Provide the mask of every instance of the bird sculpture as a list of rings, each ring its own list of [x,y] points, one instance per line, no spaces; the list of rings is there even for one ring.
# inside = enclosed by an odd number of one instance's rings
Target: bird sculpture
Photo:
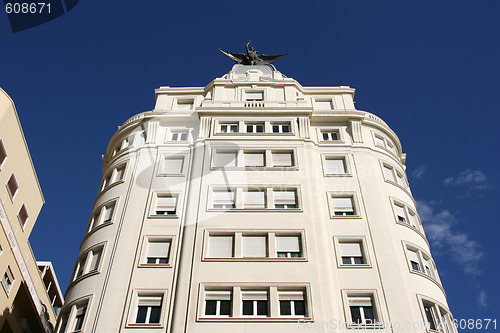
[[[233,53],[223,50],[219,48],[219,50],[233,60],[238,64],[245,65],[266,65],[271,64],[275,61],[287,55],[288,53],[277,55],[264,55],[266,54],[259,55],[257,51],[251,46],[249,47],[251,40],[246,44],[246,48],[247,54],[239,53]]]

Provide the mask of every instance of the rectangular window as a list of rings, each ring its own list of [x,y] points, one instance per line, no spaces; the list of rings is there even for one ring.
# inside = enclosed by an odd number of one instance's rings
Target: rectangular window
[[[256,316],[266,317],[269,315],[268,296],[268,292],[264,290],[260,291],[242,291],[242,316],[251,316],[258,317]]]
[[[76,270],[75,279],[86,274],[99,271],[99,267],[102,257],[103,250],[103,246],[99,246],[92,249],[83,253],[80,258],[77,262],[77,266]]]
[[[76,310],[76,314],[75,318],[72,332],[80,332],[82,331],[86,313],[87,308],[87,304],[80,304],[82,305],[77,305]]]
[[[235,191],[233,190],[214,190],[212,199],[213,201],[213,208],[216,209],[227,209],[236,208],[235,201]]]
[[[266,165],[265,160],[265,152],[244,152],[244,163],[245,167],[263,167]]]
[[[239,127],[237,123],[229,123],[225,124],[220,124],[219,127],[219,132],[222,133],[238,133]]]
[[[335,175],[346,174],[346,170],[345,159],[341,157],[329,157],[325,158],[325,164],[326,174],[331,175]]]
[[[238,152],[234,151],[229,152],[225,152],[217,151],[215,155],[215,159],[214,164],[215,167],[234,167],[238,164],[237,163],[236,164]]]
[[[375,144],[376,146],[385,147],[385,140],[384,138],[377,135],[375,135]]]
[[[339,140],[339,133],[338,131],[328,130],[323,130],[325,131],[321,131],[321,136],[323,141],[335,141]]]
[[[14,174],[12,174],[7,183],[7,186],[9,194],[12,200],[13,200],[19,189],[19,187],[16,178]]]
[[[273,192],[274,200],[274,204],[275,208],[280,209],[291,209],[296,208],[298,207],[297,202],[297,198],[296,191],[290,191],[274,190]]]
[[[247,123],[248,124],[245,124],[247,133],[264,133],[264,123]]]
[[[356,213],[354,208],[353,199],[352,197],[332,197],[332,202],[334,215],[337,216],[352,216]]]
[[[14,282],[14,277],[12,272],[9,266],[7,266],[6,270],[2,278],[2,284],[7,294],[9,294],[11,289]]]
[[[384,178],[389,181],[396,182],[396,181],[393,168],[389,166],[385,165],[383,165]]]
[[[405,188],[407,187],[406,181],[404,176],[400,173],[397,170],[396,173],[397,183],[401,186]]]
[[[339,249],[342,262],[343,265],[355,265],[366,264],[363,256],[362,246],[360,242],[339,242]]]
[[[437,323],[435,310],[433,305],[431,304],[424,303],[424,309],[428,326],[429,329],[435,331],[437,331]]]
[[[377,320],[372,297],[370,296],[348,296],[348,301],[351,319],[351,323],[359,325],[368,325],[377,323]]]
[[[103,248],[101,247],[91,251],[91,260],[89,270],[89,272],[93,272],[98,271],[100,262],[101,260]]]
[[[266,208],[266,196],[264,191],[256,190],[246,190],[244,191],[243,192],[243,204],[245,209],[262,209]]]
[[[314,102],[314,108],[318,110],[330,110],[332,109],[332,105],[330,100],[326,101],[317,100],[315,101]]]
[[[231,291],[221,290],[216,291],[205,291],[205,316],[227,317],[231,317],[232,307]]]
[[[166,195],[164,196],[162,195],[157,197],[155,213],[157,215],[176,215],[177,198],[176,196],[172,196]]]
[[[406,216],[406,212],[404,206],[399,205],[395,203],[394,206],[395,211],[398,222],[404,223],[408,223]]]
[[[280,316],[305,317],[306,315],[306,307],[304,295],[304,291],[279,291],[278,294],[279,304]]]
[[[232,235],[211,235],[209,239],[209,258],[229,258],[233,257],[233,247],[234,239]]]
[[[186,141],[188,136],[188,132],[187,131],[183,131],[181,132],[172,132],[171,141]]]
[[[28,212],[25,205],[23,204],[18,214],[18,219],[21,224],[21,225],[24,229],[24,227],[29,217]]]
[[[412,269],[413,270],[417,271],[421,271],[420,261],[419,259],[418,252],[410,249],[407,249],[407,251],[410,262]]]
[[[120,181],[123,180],[125,172],[125,166],[122,166],[116,169],[116,170],[114,182]]]
[[[159,295],[139,295],[138,298],[137,309],[137,313],[135,321],[136,324],[156,324],[160,323],[161,311],[162,306],[163,296]]]
[[[0,169],[1,167],[5,161],[7,157],[7,152],[2,139],[0,139]]]
[[[293,152],[283,152],[275,151],[277,152],[272,152],[272,166],[275,167],[290,167],[294,166],[293,157]]]
[[[104,190],[109,184],[110,186],[111,178],[111,174],[107,175],[104,179],[103,184],[101,190]]]
[[[274,133],[289,133],[291,132],[291,128],[290,123],[271,123],[272,131]]]
[[[183,157],[166,157],[163,161],[163,166],[162,173],[167,174],[182,174],[184,159]]]
[[[184,100],[181,99],[177,100],[177,110],[192,110],[194,106],[194,101],[192,100]]]
[[[301,245],[300,247],[301,241],[300,236],[276,236],[276,252],[277,250],[276,256],[279,258],[298,258],[302,257],[301,250]]]
[[[112,219],[115,206],[114,204],[106,206],[105,206],[103,210],[103,219],[102,223],[112,222],[111,221]]]
[[[267,236],[242,236],[243,246],[243,257],[259,258],[263,258],[267,257]]]
[[[261,91],[259,92],[245,92],[245,100],[248,101],[263,101],[263,92]]]
[[[171,244],[171,241],[163,240],[148,240],[148,246],[146,262],[148,264],[153,264],[157,265],[164,264],[169,264],[169,256]]]

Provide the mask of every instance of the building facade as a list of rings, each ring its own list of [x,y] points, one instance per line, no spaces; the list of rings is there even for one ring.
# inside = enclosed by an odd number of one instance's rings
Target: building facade
[[[156,90],[156,104],[154,110],[138,114],[125,122],[112,137],[105,156],[103,178],[66,297],[56,332],[261,332],[299,332],[310,329],[351,331],[355,329],[366,329],[384,332],[454,332],[451,314],[405,174],[405,158],[399,139],[383,120],[354,106],[354,89],[347,87],[305,87],[268,65],[235,65],[230,72],[203,87],[176,88],[162,87]]]
[[[0,292],[0,332],[52,332],[56,322],[56,315],[54,308],[62,307],[63,299],[54,270],[50,262],[36,262],[28,240],[44,201],[43,197],[27,145],[13,101],[4,91],[0,88],[0,221],[1,225],[0,238],[0,274],[2,274]]]

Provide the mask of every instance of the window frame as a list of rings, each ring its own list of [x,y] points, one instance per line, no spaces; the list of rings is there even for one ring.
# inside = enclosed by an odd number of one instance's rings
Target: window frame
[[[345,142],[343,131],[342,127],[338,126],[331,126],[329,127],[317,127],[316,129],[317,137],[318,141],[317,139],[318,144],[323,145],[329,145],[329,144],[333,145],[344,144]],[[339,139],[335,140],[324,140],[323,137],[323,133],[336,133]]]
[[[18,220],[20,223],[23,230],[24,230],[29,220],[29,213],[27,208],[26,207],[25,203],[24,202],[21,206],[17,215]],[[25,218],[24,218],[21,213],[23,212],[23,210],[26,216]]]
[[[334,236],[334,244],[337,261],[337,267],[342,269],[347,268],[372,268],[372,266],[368,249],[368,242],[365,236]],[[360,249],[364,263],[360,264],[353,263],[351,264],[343,264],[343,258],[341,248],[341,243],[357,243],[360,245]]]
[[[7,150],[4,144],[4,141],[1,137],[0,140],[0,170],[1,172],[2,168],[7,160],[8,159],[8,155]]]
[[[87,324],[88,320],[87,320],[91,303],[92,297],[93,296],[89,295],[78,299],[64,306],[63,310],[58,317],[60,316],[61,320],[58,320],[57,326],[54,332],[60,333],[75,332],[84,332]],[[76,319],[78,315],[78,309],[81,305],[85,308],[84,315],[81,328],[75,331]]]
[[[348,154],[321,154],[321,160],[323,168],[323,175],[326,177],[352,177],[351,163],[350,158]],[[344,164],[344,168],[345,172],[343,173],[329,173],[328,171],[327,164],[327,160],[342,160]]]
[[[7,295],[7,297],[9,296],[15,283],[16,279],[9,264],[7,266],[2,276],[1,281],[3,288]]]
[[[176,219],[180,217],[181,203],[181,192],[161,191],[154,191],[151,197],[150,203],[149,218],[152,219]],[[157,210],[158,200],[161,197],[175,197],[176,199],[175,210],[175,214],[156,214]]]
[[[72,276],[70,283],[72,285],[75,281],[79,281],[89,276],[95,275],[100,273],[103,264],[103,260],[107,243],[108,242],[101,242],[87,249],[78,256]],[[99,254],[99,261],[96,269],[91,269],[91,265],[96,254]]]
[[[176,237],[172,235],[160,236],[162,235],[147,235],[143,237],[141,253],[137,266],[147,268],[168,268],[172,267],[174,260],[175,252],[174,250],[176,245],[175,242]],[[168,263],[147,263],[148,256],[149,252],[149,247],[150,243],[160,242],[163,241],[169,243],[168,255],[167,257]]]
[[[313,98],[313,107],[314,111],[335,110],[334,102],[332,98]],[[329,103],[329,108],[319,107],[317,106],[322,105],[319,103],[324,103],[326,106],[326,103]]]
[[[401,172],[398,168],[393,166],[393,165],[381,160],[380,162],[382,170],[382,174],[385,182],[389,183],[398,187],[402,189],[407,192],[408,192],[408,183],[404,172]],[[386,169],[391,172],[392,176],[393,179],[387,179],[386,174]],[[400,182],[401,180],[403,183],[402,185]]]
[[[250,89],[246,89],[243,91],[242,98],[244,102],[263,102],[265,99],[265,90],[258,90]],[[260,94],[261,97],[257,98],[258,99],[252,98],[248,98],[247,94]]]
[[[9,194],[11,200],[13,203],[15,199],[20,190],[20,187],[16,177],[14,173],[12,173],[8,180],[6,184],[7,191]],[[14,193],[12,193],[11,188],[11,181],[14,183],[15,187]]]
[[[100,189],[100,192],[103,192],[108,189],[112,187],[125,182],[125,178],[127,174],[128,164],[127,162],[119,164],[117,166],[112,168],[111,171],[109,171],[103,175],[103,178]],[[123,173],[121,178],[120,179],[116,178],[118,177],[118,170],[120,170],[123,169]]]
[[[128,318],[125,328],[164,328],[166,324],[165,323],[168,311],[168,290],[156,289],[134,289],[130,297]],[[140,298],[143,297],[157,297],[161,297],[160,314],[158,323],[136,323],[139,308]]]
[[[188,144],[192,142],[192,128],[180,127],[168,127],[166,131],[165,142],[163,143],[172,144],[176,144],[183,145]],[[178,140],[174,140],[174,135],[177,134],[181,134],[181,135]],[[186,134],[186,136],[185,140],[182,140],[182,134]]]
[[[419,216],[416,212],[416,210],[412,208],[407,204],[400,200],[392,197],[390,197],[391,205],[395,219],[395,221],[397,224],[405,226],[419,233],[425,238],[423,231],[422,223]],[[403,208],[405,215],[406,222],[400,221],[398,217],[398,213],[396,210],[395,206],[399,206],[399,207]],[[412,220],[417,224],[414,227]]]
[[[114,198],[107,201],[98,206],[93,212],[91,216],[89,221],[86,235],[94,232],[94,231],[111,224],[115,222],[112,221],[116,218],[118,202],[118,198]],[[106,211],[107,207],[112,207],[110,206],[114,206],[113,211],[109,220],[104,221],[104,215]],[[97,224],[96,222],[97,219]]]
[[[362,218],[361,206],[358,200],[356,192],[343,192],[327,191],[327,195],[330,211],[330,218],[337,219],[357,219]],[[353,215],[335,215],[335,209],[333,201],[333,198],[351,198],[352,205],[353,209]]]
[[[385,328],[384,317],[382,309],[377,290],[349,290],[343,289],[342,294],[344,307],[344,311],[347,328],[354,329]],[[358,324],[353,322],[353,318],[350,303],[350,299],[357,297],[370,297],[371,304],[375,319],[375,323],[364,323]]]
[[[162,154],[159,161],[157,176],[164,177],[162,176],[174,177],[185,176],[187,168],[186,165],[186,161],[188,157],[186,154],[176,154],[170,155]],[[166,161],[169,160],[179,160],[177,159],[182,159],[182,164],[181,169],[179,173],[174,173],[166,172],[165,167]]]
[[[213,147],[211,150],[211,170],[218,170],[222,169],[231,170],[260,171],[265,171],[288,170],[293,171],[298,170],[297,161],[297,153],[295,148],[284,149],[276,148],[278,149],[268,148],[259,148],[241,147],[235,148]],[[264,153],[264,166],[246,166],[245,159],[245,153],[249,154],[254,153]],[[289,166],[274,165],[275,157],[280,154],[286,154],[290,156],[291,165]],[[230,163],[223,165],[218,165],[218,157],[222,154],[234,154],[234,164]]]
[[[384,150],[391,153],[393,156],[400,157],[396,144],[393,140],[389,139],[388,139],[386,135],[379,132],[373,131],[372,132],[372,138],[374,146],[374,147],[383,149]],[[382,141],[383,141],[383,145],[377,143],[377,138]]]
[[[433,281],[442,289],[441,283],[435,262],[429,252],[426,251],[414,244],[409,242],[403,241],[403,248],[408,267],[410,273],[425,277]],[[412,264],[413,260],[410,257],[409,251],[415,252],[418,260],[419,269],[414,269]],[[427,264],[431,264],[429,268]],[[428,272],[427,267],[429,270]]]
[[[180,111],[194,111],[195,109],[195,102],[194,98],[175,98],[175,110]],[[184,107],[184,105],[189,105],[188,109]]]
[[[417,297],[422,317],[422,323],[424,323],[427,332],[456,333],[457,330],[454,324],[453,326],[454,321],[453,317],[451,313],[448,308],[436,300],[426,296],[418,294]],[[432,309],[431,316],[433,317],[435,326],[436,329],[430,329],[430,325],[428,319],[425,308],[426,306]],[[448,331],[443,327],[447,326]],[[445,321],[443,324],[443,318],[444,317]]]
[[[308,261],[307,252],[307,246],[304,230],[290,230],[272,229],[268,230],[242,229],[206,229],[204,233],[204,240],[202,257],[202,261],[281,261],[285,262],[296,261]],[[243,238],[249,236],[261,236],[266,237],[265,244],[266,257],[244,257],[244,245]],[[277,237],[298,237],[299,253],[299,257],[280,257],[278,253],[279,248]],[[212,237],[231,237],[231,257],[211,257]]]

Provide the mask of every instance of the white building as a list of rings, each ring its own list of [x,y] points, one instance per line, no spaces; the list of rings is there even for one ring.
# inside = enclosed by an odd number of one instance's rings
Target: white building
[[[443,289],[407,181],[401,144],[395,133],[378,117],[368,112],[356,110],[353,101],[354,89],[347,87],[304,87],[267,65],[253,66],[235,65],[229,73],[203,87],[162,87],[156,90],[155,110],[141,113],[126,121],[112,137],[104,162],[103,180],[67,293],[57,332],[289,332],[367,329],[383,332],[455,332]]]

